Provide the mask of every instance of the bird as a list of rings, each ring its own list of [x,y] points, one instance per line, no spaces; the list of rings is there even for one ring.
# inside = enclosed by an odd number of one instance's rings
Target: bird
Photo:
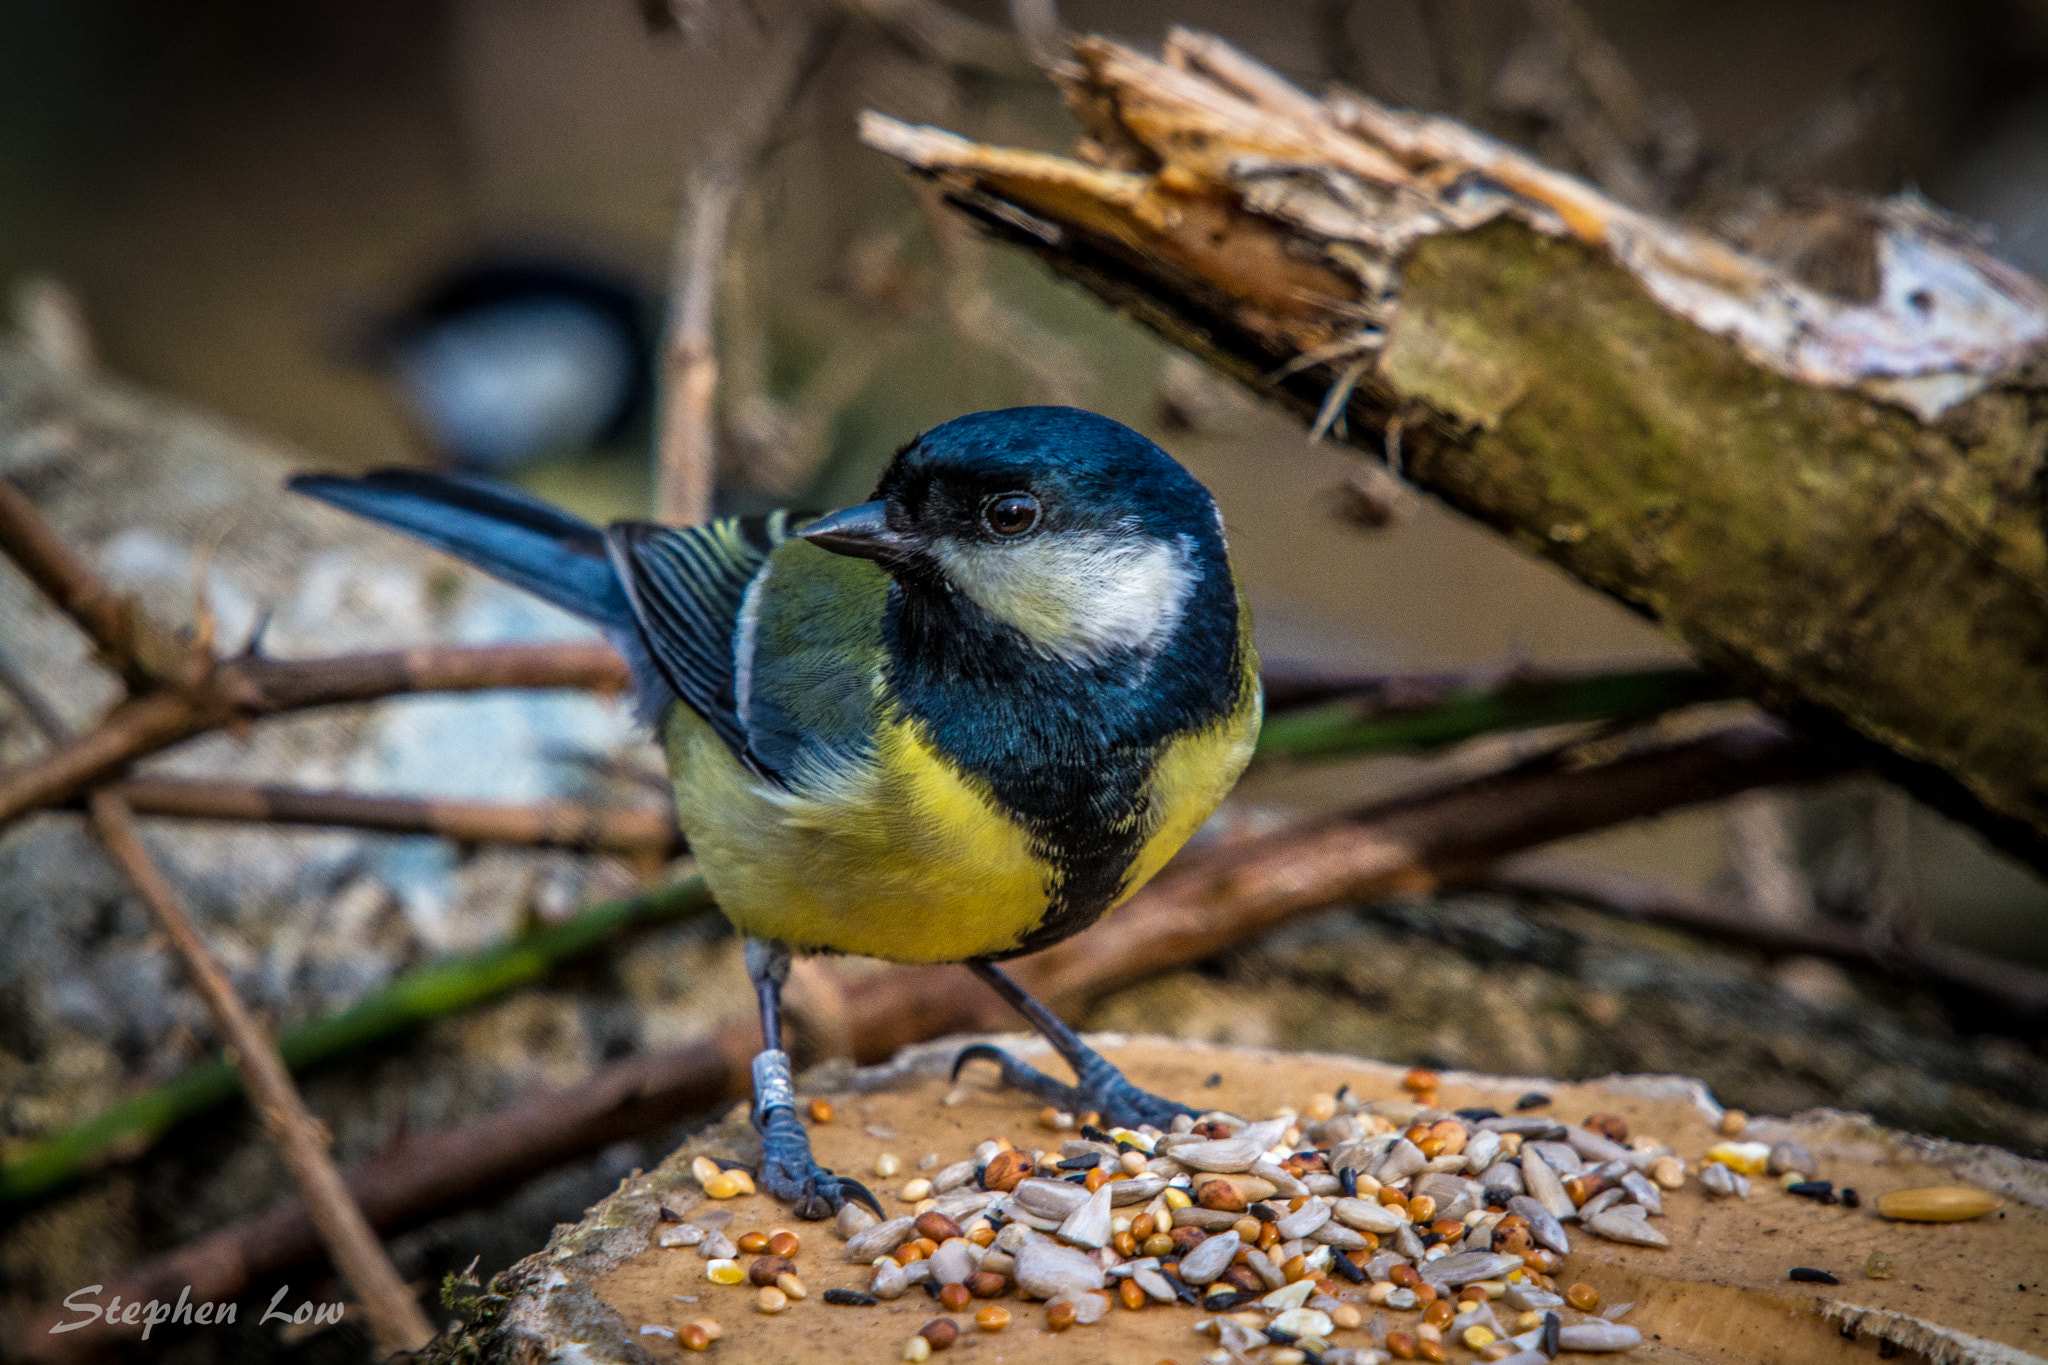
[[[438,453],[464,470],[502,474],[546,456],[618,442],[645,415],[651,399],[654,345],[650,303],[632,282],[603,268],[562,257],[519,255],[475,259],[438,275],[402,311],[380,320],[358,346],[366,362],[389,374],[407,411]]]
[[[601,529],[514,488],[478,476],[395,469],[355,477],[296,475],[289,487],[420,539],[596,624],[629,661],[639,710],[664,742],[680,825],[707,886],[740,937],[759,1007],[764,1046],[752,1061],[753,1121],[762,1138],[761,1186],[806,1218],[830,1217],[849,1197],[874,1206],[869,1191],[818,1166],[800,1118],[781,1032],[781,991],[796,954],[859,954],[902,963],[962,962],[1027,1019],[1076,1074],[1069,1085],[986,1043],[963,1049],[954,1062],[995,1061],[1005,1083],[1071,1112],[1097,1111],[1111,1125],[1167,1124],[1193,1109],[1140,1089],[998,965],[1084,930],[1143,886],[1217,808],[1251,759],[1263,703],[1250,615],[1229,557],[1224,520],[1209,490],[1162,449],[1133,429],[1086,410],[1046,406],[969,413],[929,429],[897,451],[867,502],[821,515],[784,510],[679,528],[629,520]]]

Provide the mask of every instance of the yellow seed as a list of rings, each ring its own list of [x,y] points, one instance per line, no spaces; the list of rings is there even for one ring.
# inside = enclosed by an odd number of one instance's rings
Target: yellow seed
[[[765,1314],[779,1314],[788,1308],[790,1300],[784,1292],[773,1286],[766,1286],[759,1290],[757,1296],[757,1308]]]
[[[1737,1109],[1729,1109],[1724,1112],[1719,1124],[1719,1131],[1725,1136],[1735,1136],[1744,1131],[1748,1122],[1748,1117],[1745,1112]]]
[[[1331,1310],[1330,1316],[1336,1327],[1346,1329],[1357,1329],[1363,1323],[1363,1314],[1355,1304],[1344,1303]]]
[[[1544,1319],[1543,1313],[1536,1311],[1528,1311],[1519,1315],[1515,1321],[1515,1326],[1518,1333],[1532,1330],[1541,1326]]]
[[[830,1102],[821,1097],[811,1099],[808,1107],[811,1120],[818,1124],[828,1124],[835,1118],[835,1111]]]
[[[738,1186],[741,1194],[752,1195],[757,1193],[756,1185],[750,1173],[743,1169],[735,1169],[725,1172]]]
[[[873,1167],[874,1173],[879,1177],[887,1178],[896,1175],[901,1169],[900,1159],[894,1153],[884,1152],[876,1157]]]
[[[1716,1161],[1744,1175],[1763,1175],[1769,1156],[1770,1146],[1763,1143],[1720,1143],[1711,1148],[1707,1154],[1708,1160]]]
[[[915,1365],[928,1360],[932,1350],[930,1342],[920,1334],[907,1339],[902,1351],[902,1359]]]
[[[1164,1191],[1164,1197],[1169,1208],[1177,1210],[1189,1208],[1193,1205],[1193,1200],[1186,1191],[1177,1187],[1170,1187]]]
[[[706,1268],[706,1277],[714,1283],[725,1285],[734,1285],[744,1282],[747,1278],[746,1273],[735,1260],[724,1258],[708,1261]]]
[[[800,1278],[792,1272],[784,1272],[776,1277],[775,1285],[789,1300],[799,1301],[807,1298],[807,1290]]]
[[[1495,1333],[1484,1325],[1476,1324],[1466,1328],[1462,1335],[1462,1340],[1467,1347],[1476,1351],[1492,1344],[1498,1339]]]
[[[1885,1218],[1904,1221],[1937,1222],[1963,1221],[1979,1217],[1997,1207],[1997,1200],[1987,1192],[1969,1187],[1946,1186],[1895,1191],[1881,1196],[1878,1202],[1879,1213]]]
[[[703,1186],[705,1192],[710,1198],[722,1200],[736,1197],[744,1191],[741,1182],[728,1172],[721,1172],[704,1181]]]
[[[977,1310],[974,1316],[975,1325],[984,1332],[999,1332],[1008,1325],[1011,1319],[1010,1311],[997,1304],[988,1304]]]
[[[899,1197],[903,1202],[914,1203],[930,1197],[932,1188],[931,1180],[919,1177],[908,1182],[900,1189]]]
[[[691,1174],[701,1185],[721,1173],[721,1168],[709,1157],[700,1155],[691,1160]]]

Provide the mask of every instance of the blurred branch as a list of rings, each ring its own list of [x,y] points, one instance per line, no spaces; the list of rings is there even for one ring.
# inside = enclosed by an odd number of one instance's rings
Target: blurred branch
[[[138,836],[127,804],[114,792],[102,789],[91,798],[92,820],[101,839],[140,894],[180,958],[228,1050],[268,1134],[289,1167],[320,1240],[366,1312],[371,1334],[384,1352],[418,1349],[435,1335],[434,1328],[398,1274],[331,1162],[327,1130],[306,1108],[272,1042],[255,1025]]]
[[[60,743],[68,737],[69,729],[53,705],[35,684],[17,669],[5,655],[0,655],[0,689],[10,697],[37,731],[52,744]]]
[[[1352,817],[1185,854],[1116,913],[1075,938],[1013,964],[1018,982],[1069,1014],[1102,991],[1212,955],[1300,915],[1343,901],[1419,893],[1472,880],[1500,857],[1533,845],[1774,783],[1809,779],[1839,771],[1839,761],[1773,727],[1752,722],[1585,768],[1502,773]],[[374,1223],[395,1232],[502,1190],[512,1183],[612,1142],[745,1094],[758,1033],[751,1019],[734,1023],[689,1048],[620,1062],[573,1089],[543,1094],[439,1133],[407,1137],[352,1172],[349,1185]],[[840,979],[846,1022],[859,1062],[882,1061],[909,1043],[1005,1025],[1002,1003],[957,967],[935,965]],[[290,1201],[135,1268],[111,1288],[127,1298],[167,1297],[189,1283],[194,1297],[229,1298],[314,1256],[319,1248],[302,1208]],[[96,1327],[54,1339],[43,1332],[54,1313],[27,1325],[18,1346],[32,1360],[76,1359],[97,1344]]]
[[[491,843],[669,858],[688,851],[672,814],[656,810],[594,807],[565,803],[511,804],[372,796],[215,780],[142,778],[122,783],[116,788],[137,815],[294,825],[337,826],[391,833],[435,835],[463,843]]]
[[[836,8],[805,13],[782,29],[773,51],[760,64],[749,100],[723,122],[715,143],[685,175],[685,205],[675,241],[657,442],[656,516],[678,526],[709,520],[716,469],[716,402],[718,367],[714,322],[730,219],[747,181],[766,152],[775,130],[836,38],[842,17]]]
[[[1655,880],[1561,854],[1540,852],[1518,855],[1495,866],[1484,878],[1485,884],[1513,892],[1550,897],[1627,918],[1663,924],[1763,952],[1807,954],[1876,969],[1896,977],[1919,979],[1994,1002],[2019,1018],[2033,1020],[2048,1016],[2048,974],[1959,947],[1918,937],[1899,939],[1885,932],[1875,935],[1815,919],[1804,923],[1775,923],[1722,902]]]
[[[46,597],[75,622],[92,642],[100,659],[132,685],[189,681],[191,658],[183,643],[145,622],[132,601],[115,592],[50,529],[12,480],[0,475],[0,552],[10,558]]]
[[[562,923],[541,928],[480,952],[447,958],[411,970],[342,1011],[284,1031],[277,1040],[277,1051],[290,1071],[300,1072],[488,1002],[544,978],[549,972],[647,928],[684,921],[709,911],[713,905],[701,879],[693,876],[658,890],[589,907]],[[138,1157],[173,1127],[244,1093],[235,1068],[222,1060],[192,1065],[169,1082],[135,1094],[81,1124],[36,1143],[0,1167],[0,1204],[48,1193],[112,1160]]]
[[[1380,686],[1323,705],[1269,718],[1260,732],[1258,753],[1260,757],[1331,758],[1439,747],[1494,732],[1584,721],[1624,722],[1645,719],[1683,706],[1728,698],[1727,684],[1694,668],[1666,668],[1567,677],[1511,676],[1488,686],[1467,675],[1385,680]]]
[[[118,776],[135,761],[206,731],[283,713],[409,693],[524,688],[622,689],[628,684],[625,663],[608,646],[597,643],[471,647],[447,646],[289,662],[244,656],[220,662],[189,690],[144,692],[119,702],[93,729],[0,776],[0,826],[34,810],[75,801],[92,785]]]

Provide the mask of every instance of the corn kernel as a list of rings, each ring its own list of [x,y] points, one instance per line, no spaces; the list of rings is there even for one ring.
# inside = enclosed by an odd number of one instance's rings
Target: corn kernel
[[[714,1199],[722,1200],[734,1198],[743,1192],[743,1188],[739,1180],[734,1177],[732,1173],[721,1172],[703,1182],[703,1188],[707,1196]]]
[[[710,1260],[706,1267],[707,1278],[714,1283],[725,1285],[734,1285],[744,1282],[747,1277],[745,1272],[736,1261],[728,1258]]]

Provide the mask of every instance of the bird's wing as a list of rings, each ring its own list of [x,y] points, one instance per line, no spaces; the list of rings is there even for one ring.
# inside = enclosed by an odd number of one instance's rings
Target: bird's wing
[[[762,572],[775,548],[788,540],[788,513],[778,511],[765,517],[721,518],[700,526],[682,529],[637,522],[617,522],[605,532],[606,544],[655,665],[677,695],[712,727],[733,753],[765,776],[776,776],[753,756],[737,704],[735,638],[749,584]]]
[[[824,551],[792,536],[809,517],[780,511],[762,517],[728,518],[684,530],[642,523],[615,523],[605,537],[652,658],[671,687],[752,771],[785,787],[798,788],[865,753],[872,729],[882,652],[880,632],[887,577],[873,564]]]
[[[872,759],[872,740],[886,697],[886,658],[882,635],[890,579],[875,562],[834,553],[795,539],[774,552],[743,613],[740,702],[749,742],[759,762],[782,774],[787,784],[798,791],[819,793]]]

